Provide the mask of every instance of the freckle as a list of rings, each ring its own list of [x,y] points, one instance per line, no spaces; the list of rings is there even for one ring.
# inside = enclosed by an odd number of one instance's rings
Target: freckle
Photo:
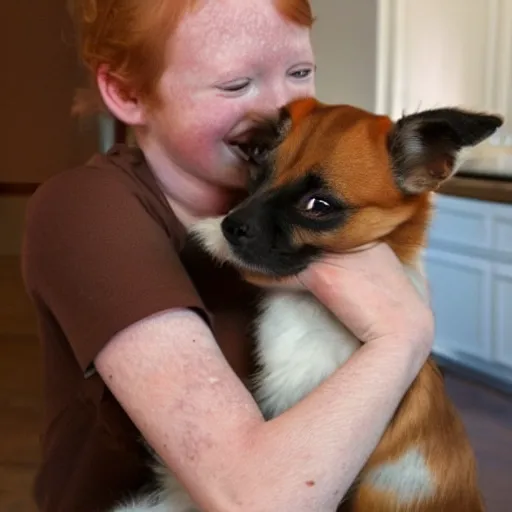
[[[109,374],[109,378],[108,376],[109,380],[111,380],[113,379],[113,375]]]
[[[315,481],[311,480],[307,481],[306,480],[306,484],[308,487],[312,487],[315,486]]]

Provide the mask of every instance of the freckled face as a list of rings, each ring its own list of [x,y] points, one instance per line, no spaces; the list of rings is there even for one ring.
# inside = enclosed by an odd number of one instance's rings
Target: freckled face
[[[298,97],[314,94],[314,62],[309,30],[283,19],[273,5],[272,0],[218,0],[207,2],[197,10],[186,15],[169,43],[168,65],[159,84],[159,92],[164,106],[150,115],[148,126],[155,140],[167,158],[186,172],[220,186],[237,188],[244,185],[245,179],[242,163],[228,143],[229,138],[242,128],[241,120],[250,111],[271,111]]]

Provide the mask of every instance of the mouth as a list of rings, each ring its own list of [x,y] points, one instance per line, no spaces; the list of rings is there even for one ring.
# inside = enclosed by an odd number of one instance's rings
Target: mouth
[[[244,148],[244,145],[238,143],[233,141],[225,141],[226,145],[234,156],[238,159],[248,163],[249,160],[249,156]]]
[[[248,144],[251,139],[256,121],[254,117],[248,116],[229,132],[225,138],[224,141],[226,145],[235,157],[245,162],[250,161],[249,148]]]

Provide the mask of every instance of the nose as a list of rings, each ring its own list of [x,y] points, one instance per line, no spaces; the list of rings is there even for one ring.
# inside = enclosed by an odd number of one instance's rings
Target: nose
[[[293,96],[293,91],[290,90],[286,83],[276,83],[268,87],[263,93],[261,99],[261,106],[262,111],[273,112],[283,106],[291,100]]]
[[[229,215],[222,221],[221,228],[224,235],[228,242],[235,246],[240,246],[245,245],[255,239],[256,232],[254,224],[250,220],[243,212],[236,212],[230,215]]]

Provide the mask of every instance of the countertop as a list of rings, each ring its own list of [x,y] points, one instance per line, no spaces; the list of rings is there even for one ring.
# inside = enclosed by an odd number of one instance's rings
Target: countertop
[[[437,192],[441,194],[501,203],[507,203],[512,204],[512,180],[502,180],[493,178],[481,177],[472,177],[463,175],[459,176],[456,175],[439,188]]]

